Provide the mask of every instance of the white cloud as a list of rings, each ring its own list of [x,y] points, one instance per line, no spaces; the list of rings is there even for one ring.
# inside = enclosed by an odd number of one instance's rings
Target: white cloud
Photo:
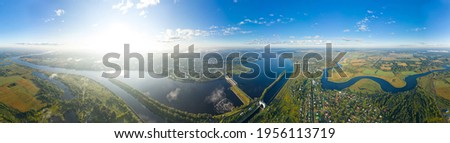
[[[117,4],[112,6],[113,9],[117,9],[121,11],[124,15],[125,14],[129,11],[127,10],[131,8],[134,6],[134,3],[129,0],[122,0],[121,2]]]
[[[367,25],[365,24],[360,25],[358,27],[358,31],[370,31]]]
[[[343,32],[350,32],[350,29],[344,29]]]
[[[356,22],[356,29],[357,27],[356,31],[365,32],[370,31],[369,24],[373,21],[379,18],[377,14],[375,14],[377,13],[371,10],[367,10],[367,12],[366,16],[362,19],[360,21]],[[395,22],[395,21],[391,21],[390,24],[396,23]],[[380,14],[382,15],[381,12]]]
[[[317,35],[313,36],[304,36],[305,39],[319,39],[320,37],[320,35]]]
[[[223,29],[222,30],[222,34],[225,35],[232,35],[236,32],[240,30],[240,28],[238,27],[228,27]]]
[[[210,35],[210,32],[202,30],[184,29],[175,29],[177,30],[170,29],[166,29],[166,30],[163,34],[163,39],[159,40],[162,42],[174,42],[179,41],[190,40],[194,38],[195,37],[201,37],[201,36],[205,37]]]
[[[50,22],[55,20],[55,18],[49,18],[44,20],[45,23]]]
[[[65,14],[65,10],[61,9],[58,9],[54,11],[57,17],[58,16],[63,16],[61,15]]]
[[[56,9],[55,11],[54,9],[55,15],[51,16],[51,17],[44,20],[45,23],[51,22],[56,20],[56,18],[61,16],[65,14],[65,10],[61,9]],[[61,20],[62,24],[64,21],[65,20]]]
[[[55,77],[59,76],[55,73],[52,74],[48,77],[51,79],[57,78]]]
[[[181,28],[175,29],[166,29],[163,33],[162,31],[160,37],[159,35],[160,40],[158,41],[163,42],[174,42],[190,40],[194,39],[195,37],[199,37],[220,36],[228,36],[238,34],[248,34],[253,33],[253,31],[247,30],[243,30],[239,27],[235,26],[219,26],[213,25],[211,26],[205,30],[199,29],[179,29]]]
[[[16,45],[20,45],[33,46],[53,46],[62,45],[58,43],[44,42],[23,42],[21,43],[16,43]]]
[[[252,31],[240,31],[241,34],[247,34],[252,33]]]
[[[214,90],[211,94],[212,95],[210,95],[205,98],[205,102],[206,101],[210,103],[216,103],[222,99],[225,98],[224,88],[222,87],[220,88],[218,88]]]
[[[219,113],[224,113],[233,110],[235,107],[232,102],[229,101],[226,97],[226,95],[224,91],[225,90],[224,87],[222,87],[214,90],[210,95],[205,98],[205,101],[208,103],[214,104],[215,111]]]
[[[212,30],[210,26],[210,35],[220,35],[225,36],[237,34],[248,34],[254,32],[252,31],[247,31],[249,30],[245,31],[243,30],[239,27],[234,26],[224,27],[220,27],[220,28],[219,30],[217,26],[213,28],[216,28]],[[218,30],[216,30],[217,28]]]
[[[214,29],[218,29],[218,26],[213,25],[209,27],[210,30]]]
[[[347,42],[353,42],[351,41],[355,42],[359,42],[363,41],[360,39],[356,39],[343,37],[340,39]]]
[[[356,25],[357,25],[358,31],[364,31],[362,32],[369,31],[370,31],[368,25],[368,24],[370,21],[368,17],[365,17],[365,18],[359,21],[358,21]]]
[[[143,10],[139,13],[139,17],[140,16],[146,17],[147,16],[147,12],[144,10]]]
[[[160,3],[160,0],[139,0],[139,2],[134,3],[133,0],[122,0],[122,1],[112,6],[113,9],[116,9],[120,11],[124,14],[125,14],[129,11],[128,10],[132,8],[136,5],[136,9],[141,11],[139,12],[139,16],[141,16],[146,17],[148,13],[144,10],[142,10],[140,9],[144,9],[150,6],[152,6],[156,5]]]
[[[426,28],[428,27],[419,27],[412,29],[409,31],[418,32],[423,31],[428,29]]]
[[[141,2],[137,3],[136,8],[139,9],[147,8],[148,6],[152,6],[156,5],[160,3],[160,0],[141,0],[139,1]]]
[[[390,21],[386,22],[386,24],[395,24],[397,22],[393,20]]]
[[[295,21],[295,19],[294,18],[286,17],[282,16],[284,15],[280,15],[277,17],[273,14],[269,14],[269,17],[265,18],[264,17],[260,17],[256,19],[251,19],[247,18],[239,22],[238,25],[251,24],[256,24],[261,25],[266,24],[264,25],[269,26],[276,23],[289,23]]]
[[[216,104],[214,105],[215,109],[216,112],[219,113],[225,113],[231,111],[235,108],[234,104],[231,102],[226,98],[225,98],[221,100]]]
[[[177,100],[180,94],[181,89],[180,88],[176,88],[176,89],[167,94],[166,97],[167,98],[169,102],[176,100]]]
[[[292,39],[286,40],[278,40],[260,39],[255,39],[245,44],[254,45],[265,45],[269,44],[280,45],[322,45],[330,41],[317,39],[299,40]]]

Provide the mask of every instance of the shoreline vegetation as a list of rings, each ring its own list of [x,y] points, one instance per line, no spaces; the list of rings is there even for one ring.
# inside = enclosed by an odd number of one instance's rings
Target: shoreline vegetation
[[[268,91],[278,82],[282,79],[280,78],[283,78],[286,73],[286,71],[283,71],[274,82],[272,82],[269,86],[265,88],[260,97],[260,100],[263,100],[267,92]],[[276,96],[275,94],[274,96]]]
[[[223,74],[219,77],[215,78],[199,77],[188,76],[190,75],[188,74],[186,74],[186,78],[180,78],[175,75],[173,71],[171,72],[170,73],[169,78],[175,81],[186,82],[206,82],[226,77],[224,76],[226,75],[222,73],[224,73],[223,70],[218,70]],[[252,69],[240,64],[233,64],[233,66],[232,70],[227,73],[230,73],[234,75],[237,75],[243,73],[248,73],[252,71]]]
[[[104,66],[100,60],[98,60],[102,58],[95,58],[91,57],[78,53],[75,54],[75,56],[70,53],[62,53],[57,52],[53,53],[48,53],[36,55],[26,56],[21,57],[20,60],[34,64],[39,65],[47,66],[55,68],[61,68],[78,70],[95,71],[107,71],[112,69]],[[171,67],[168,77],[174,81],[187,82],[207,82],[213,80],[219,79],[224,77],[223,76],[215,78],[197,77],[193,77],[186,73],[186,77],[184,78],[177,77],[174,73]],[[252,69],[242,65],[239,61],[235,63],[233,63],[233,67],[230,73],[235,74],[246,73],[251,72]],[[180,63],[179,68],[181,69],[185,69],[184,65],[187,63]],[[138,71],[137,67],[132,66],[130,71]],[[163,69],[153,69],[157,71],[161,71]],[[200,63],[196,63],[197,67]],[[219,71],[225,71],[223,69]]]
[[[80,122],[125,122],[123,123],[143,122],[129,106],[119,97],[113,93],[108,89],[97,82],[93,80],[83,76],[66,74],[59,74],[56,78],[65,84],[71,91],[75,96],[75,98],[70,100],[69,101],[68,105],[74,107],[68,107],[74,110]]]
[[[0,103],[0,122],[37,122],[41,123],[54,122],[97,122],[101,123],[118,122],[129,122],[133,123],[141,121],[130,108],[126,105],[124,101],[115,95],[110,91],[98,83],[85,77],[65,74],[56,74],[38,70],[15,64],[0,66],[0,77],[9,80],[2,80],[0,94],[2,99]],[[54,79],[63,82],[72,91],[74,98],[66,100],[62,98],[64,91],[48,80],[42,79],[33,74],[35,72],[44,73],[45,76],[57,75]],[[30,87],[35,87],[35,92],[27,92]],[[37,104],[28,101],[37,101],[42,104]],[[79,83],[81,81],[84,83]]]
[[[263,101],[267,91],[271,89],[273,86],[274,85],[279,82],[279,81],[286,73],[286,71],[283,71],[277,78],[276,80],[271,83],[268,87],[266,87],[260,97],[256,100],[255,99],[255,104],[250,107],[257,108],[261,108],[259,104],[260,104],[260,101]],[[245,122],[252,122],[255,116],[262,112],[257,112],[262,110],[260,109],[253,109],[255,110],[251,110],[244,115],[244,117],[239,120],[240,123]],[[284,87],[284,85],[281,90],[274,95],[273,96],[272,98],[276,98],[281,91]],[[289,79],[288,78],[285,84],[285,85],[291,80]],[[270,102],[269,104],[265,103],[264,104],[270,105]],[[299,71],[294,71],[294,73],[297,72]],[[296,67],[295,69],[297,69]],[[268,107],[267,105],[266,107]],[[262,111],[264,111],[263,109]],[[259,102],[256,102],[257,101]]]
[[[227,75],[225,75],[225,79],[230,85],[231,86],[230,89],[240,100],[243,104],[244,105],[249,105],[251,101],[251,97],[248,96],[245,92],[240,89],[237,82],[231,77]]]
[[[205,122],[215,122],[228,123],[241,122],[247,118],[250,112],[253,109],[257,108],[257,102],[250,100],[247,105],[243,105],[233,109],[234,110],[221,114],[215,115],[204,113],[192,113],[184,111],[165,105],[154,99],[150,97],[122,82],[115,79],[110,79],[111,82],[124,90],[134,97],[145,106],[150,110],[156,114],[164,118],[169,122],[182,122],[180,123],[188,122],[192,123]]]
[[[243,122],[249,118],[259,107],[257,100],[253,100],[243,91],[236,85],[231,84],[230,90],[244,103],[241,106],[223,114],[215,115],[204,113],[192,113],[184,111],[165,105],[154,99],[148,96],[128,85],[116,79],[109,79],[111,82],[124,90],[137,99],[145,106],[150,110],[170,122]],[[263,99],[266,92],[282,78],[283,78],[287,71],[283,71],[273,83],[266,87],[264,93],[259,97],[259,101]]]
[[[216,121],[211,114],[202,113],[202,114],[191,113],[184,111],[179,110],[169,106],[165,105],[154,99],[150,97],[145,95],[141,92],[126,84],[118,80],[114,79],[109,79],[111,82],[127,92],[135,98],[145,106],[151,111],[165,119],[170,122],[212,122]]]
[[[236,85],[234,85],[230,87],[231,91],[238,97],[243,104],[244,105],[249,105],[251,101],[251,98],[243,91]]]
[[[0,78],[2,79],[0,82],[1,89],[0,90],[0,122],[10,122],[14,123],[23,122],[49,122],[54,117],[61,117],[64,115],[60,111],[58,105],[62,102],[58,99],[63,91],[51,84],[32,75],[32,70],[22,66],[14,64],[4,66],[0,66]],[[31,89],[37,92],[30,92],[26,89]],[[35,103],[39,101],[39,105]]]
[[[246,93],[235,86],[229,87],[244,104],[228,112],[216,115],[203,113],[190,113],[165,105],[133,88],[119,81],[109,80],[131,95],[153,112],[166,119],[166,122],[277,122],[309,122],[309,119],[314,118],[316,122],[373,122],[450,122],[450,98],[449,94],[450,84],[450,71],[434,73],[417,79],[418,84],[413,90],[397,93],[387,93],[379,89],[378,84],[367,80],[361,80],[350,87],[342,90],[325,90],[320,88],[322,83],[318,80],[314,83],[303,78],[288,79],[264,110],[259,109],[259,101],[263,100],[266,95],[286,73],[285,72],[267,87],[266,87],[260,97],[253,99],[248,98],[243,100],[239,97],[245,97]],[[133,110],[116,95],[99,83],[86,77],[67,74],[56,74],[55,79],[64,83],[74,93],[75,98],[68,100],[61,99],[64,91],[48,81],[34,76],[31,72],[40,72],[49,77],[55,73],[42,71],[15,64],[7,59],[0,61],[0,95],[21,95],[19,96],[2,96],[0,102],[0,122],[142,122]],[[446,56],[436,56],[425,53],[404,55],[408,58],[389,58],[374,54],[359,52],[345,59],[342,64],[349,76],[354,77],[360,74],[385,77],[393,85],[400,85],[405,77],[447,65],[450,59],[442,60]],[[232,73],[237,74],[251,69],[247,67],[234,67]],[[351,79],[338,79],[330,78],[330,81],[342,81]],[[192,80],[196,82],[203,82],[208,80]],[[34,90],[21,91],[25,88]],[[314,113],[310,114],[312,106]],[[34,107],[29,105],[39,105]]]

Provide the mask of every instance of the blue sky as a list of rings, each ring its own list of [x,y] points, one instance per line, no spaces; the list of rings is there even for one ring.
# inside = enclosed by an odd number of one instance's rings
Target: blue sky
[[[337,47],[449,47],[450,43],[450,0],[444,0],[335,0],[196,0],[88,0],[84,1],[76,0],[1,0],[0,5],[0,47],[17,46],[46,46],[79,48],[86,47],[106,50],[109,46],[120,47],[124,42],[144,47],[164,47],[180,44],[194,44],[201,47],[239,47],[248,46],[253,47],[268,44],[281,47],[305,47],[321,45],[326,42],[333,42]]]

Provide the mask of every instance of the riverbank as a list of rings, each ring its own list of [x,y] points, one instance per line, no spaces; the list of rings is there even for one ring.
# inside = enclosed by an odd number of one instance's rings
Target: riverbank
[[[355,77],[345,82],[335,82],[329,81],[327,77],[328,72],[326,69],[322,72],[324,73],[321,79],[322,87],[322,89],[333,90],[342,90],[351,86],[363,79],[368,79],[373,81],[379,84],[382,90],[386,92],[395,93],[402,92],[414,89],[417,85],[417,79],[424,76],[431,74],[435,72],[439,72],[446,71],[450,70],[449,68],[443,68],[445,69],[438,70],[434,70],[423,73],[410,75],[405,78],[404,80],[406,83],[406,85],[398,88],[391,84],[387,81],[381,78],[370,76],[361,76]]]

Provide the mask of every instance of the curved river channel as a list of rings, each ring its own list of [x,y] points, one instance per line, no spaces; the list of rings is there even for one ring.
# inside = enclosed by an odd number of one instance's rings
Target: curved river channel
[[[324,70],[324,73],[322,76],[321,80],[322,86],[323,89],[334,90],[341,90],[347,88],[351,86],[360,80],[365,79],[369,79],[378,83],[383,91],[392,93],[396,93],[406,91],[413,89],[417,86],[417,79],[435,72],[441,72],[450,70],[450,68],[448,67],[444,67],[444,69],[438,70],[434,70],[423,73],[418,74],[410,75],[405,78],[406,85],[404,87],[398,88],[395,87],[387,81],[383,79],[377,77],[369,76],[361,76],[355,77],[345,82],[340,82],[340,83],[329,81],[327,77],[328,72],[325,72],[327,70]]]
[[[209,82],[191,83],[185,83],[174,81],[168,78],[162,79],[133,79],[124,79],[118,78],[123,82],[145,93],[149,93],[153,97],[164,104],[178,108],[189,112],[198,113],[204,113],[217,114],[210,103],[205,103],[205,97],[222,89],[223,94],[236,106],[242,105],[237,97],[228,89],[230,85],[224,80],[214,80]],[[106,78],[101,77],[102,71],[92,71],[61,68],[38,65],[21,60],[20,58],[25,56],[18,56],[10,58],[13,63],[40,70],[56,73],[64,73],[84,76],[97,82],[109,89],[116,95],[122,98],[129,107],[145,122],[165,122],[164,118],[160,117],[149,110],[141,103],[131,95],[122,89],[112,83]],[[323,89],[336,90],[341,90],[351,86],[362,79],[369,79],[379,83],[383,91],[394,93],[410,90],[417,86],[417,79],[435,72],[440,72],[450,70],[449,66],[441,70],[435,70],[419,74],[411,75],[405,78],[406,85],[400,88],[396,88],[386,81],[380,78],[369,76],[365,76],[355,77],[346,82],[338,83],[330,81],[326,77],[326,71],[321,80]],[[259,97],[264,89],[275,80],[260,76],[252,80],[242,79],[237,76],[232,76],[239,84],[237,85],[252,98]],[[285,84],[288,79],[282,78],[267,94],[263,100],[268,104]],[[175,90],[181,90],[182,96],[178,96],[178,100],[171,101],[165,98],[167,94]],[[293,66],[289,66],[282,68],[271,68],[276,73],[280,73],[286,70],[289,72],[293,70]],[[70,94],[63,96],[67,99],[71,99],[73,95]],[[261,66],[263,61],[257,61],[256,64]],[[293,61],[287,60],[287,65],[291,65]],[[2,65],[7,65],[12,63],[5,63]],[[39,76],[39,72],[34,74]],[[36,55],[43,55],[41,54],[33,54]],[[65,92],[69,90],[64,89]],[[271,61],[275,63],[276,61]]]

